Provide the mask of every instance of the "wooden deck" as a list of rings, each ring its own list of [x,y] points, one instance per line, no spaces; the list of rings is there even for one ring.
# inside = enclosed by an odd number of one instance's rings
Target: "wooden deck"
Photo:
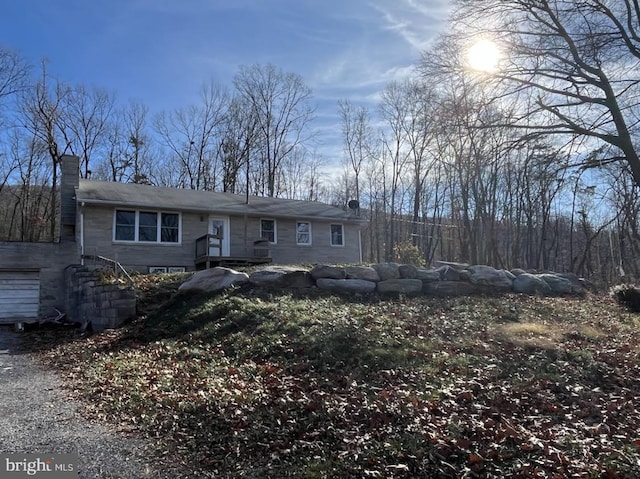
[[[203,256],[196,259],[195,262],[196,270],[206,269],[218,266],[229,267],[251,266],[271,263],[271,258],[245,257],[238,257],[230,256],[226,257],[214,256]]]
[[[222,250],[220,243],[220,238],[214,235],[208,234],[196,239],[195,264],[196,269],[200,270],[218,266],[230,267],[251,266],[271,263],[272,260],[270,256],[269,245],[268,241],[262,240],[256,240],[253,244],[253,255],[238,256],[224,255],[212,255],[211,251],[218,252]]]

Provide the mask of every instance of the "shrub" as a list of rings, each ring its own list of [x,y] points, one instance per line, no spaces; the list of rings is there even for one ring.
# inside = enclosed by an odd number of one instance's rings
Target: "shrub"
[[[640,312],[640,286],[631,284],[621,284],[611,288],[611,294],[617,302],[634,312]]]
[[[395,246],[394,251],[396,260],[404,264],[411,264],[419,266],[424,266],[425,261],[423,256],[418,246],[413,245],[411,241],[403,241]]]

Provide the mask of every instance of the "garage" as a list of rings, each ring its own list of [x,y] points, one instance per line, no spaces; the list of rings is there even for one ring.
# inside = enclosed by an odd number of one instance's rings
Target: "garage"
[[[16,270],[12,271],[0,270],[0,322],[11,322],[36,319],[38,317],[39,307],[40,284],[39,273],[37,270]]]

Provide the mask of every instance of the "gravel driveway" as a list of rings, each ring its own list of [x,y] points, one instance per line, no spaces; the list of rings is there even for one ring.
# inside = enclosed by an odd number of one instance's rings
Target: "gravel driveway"
[[[120,478],[124,479],[145,478],[175,479],[192,477],[184,473],[164,470],[145,454],[145,442],[110,430],[106,426],[88,422],[80,416],[78,403],[66,398],[61,381],[53,372],[44,369],[19,347],[23,337],[6,326],[0,326],[0,453],[79,453],[79,479]]]

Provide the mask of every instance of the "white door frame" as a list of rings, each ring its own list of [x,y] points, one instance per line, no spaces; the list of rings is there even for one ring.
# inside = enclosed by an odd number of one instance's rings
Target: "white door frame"
[[[222,222],[222,237],[221,244],[211,244],[213,239],[210,240],[208,255],[211,256],[219,256],[226,257],[230,256],[230,221],[228,216],[210,215],[208,220],[209,224],[209,234],[214,234],[214,222]]]

